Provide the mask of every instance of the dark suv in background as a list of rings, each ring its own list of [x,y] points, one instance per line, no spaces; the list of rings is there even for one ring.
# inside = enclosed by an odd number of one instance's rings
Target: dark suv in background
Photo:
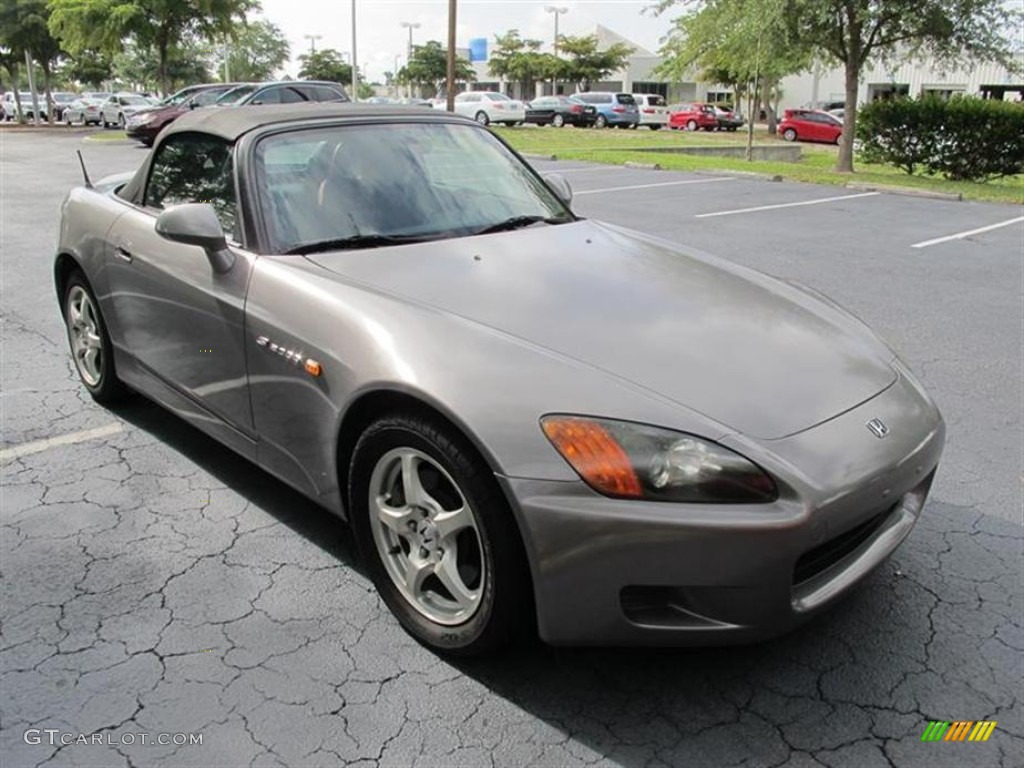
[[[215,106],[235,106],[316,102],[346,102],[351,101],[344,89],[336,83],[324,81],[314,81],[295,80],[263,83],[252,83],[240,85],[224,93],[216,101]]]
[[[126,133],[128,137],[139,141],[147,146],[151,146],[160,130],[183,114],[197,107],[210,106],[222,95],[240,84],[234,83],[222,83],[218,84],[203,84],[190,86],[180,90],[154,107],[140,110],[126,121]]]

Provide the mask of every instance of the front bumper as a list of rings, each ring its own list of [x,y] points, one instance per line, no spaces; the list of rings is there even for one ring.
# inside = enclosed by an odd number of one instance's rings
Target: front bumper
[[[764,441],[757,456],[750,442],[734,441],[729,445],[766,466],[780,485],[780,499],[768,505],[698,505],[614,500],[598,495],[582,483],[500,478],[517,511],[531,561],[540,635],[555,645],[620,644],[685,645],[731,644],[760,640],[788,631],[842,597],[888,557],[908,535],[924,505],[944,443],[945,428],[940,413],[912,379],[905,376],[871,400],[819,426],[782,440]],[[878,440],[864,425],[879,417],[891,428],[888,437]]]

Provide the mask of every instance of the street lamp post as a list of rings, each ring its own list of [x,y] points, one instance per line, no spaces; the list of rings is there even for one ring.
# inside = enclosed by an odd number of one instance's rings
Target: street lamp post
[[[351,97],[353,101],[358,100],[358,78],[357,59],[356,36],[356,0],[352,0],[351,10],[352,14],[352,46],[351,77],[352,93]]]
[[[417,22],[402,21],[400,26],[409,30],[408,38],[407,59],[407,69],[412,56],[413,44],[413,30],[420,28],[421,24]],[[408,92],[407,94],[411,99],[412,95],[412,85],[410,81],[408,85]]]
[[[554,45],[553,43],[554,56],[557,60],[558,56],[559,34],[559,16],[566,13],[570,10],[566,7],[546,6],[544,11],[554,14],[555,19],[554,32]],[[552,81],[552,95],[557,89],[557,76],[553,76]]]
[[[302,37],[310,41],[310,50],[311,54],[316,52],[315,48],[316,40],[322,39],[323,36],[318,34],[307,34]]]

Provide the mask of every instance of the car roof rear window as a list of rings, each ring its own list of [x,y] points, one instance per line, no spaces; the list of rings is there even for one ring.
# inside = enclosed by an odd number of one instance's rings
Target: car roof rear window
[[[631,94],[620,93],[616,95],[617,102],[621,104],[636,104],[635,100]]]

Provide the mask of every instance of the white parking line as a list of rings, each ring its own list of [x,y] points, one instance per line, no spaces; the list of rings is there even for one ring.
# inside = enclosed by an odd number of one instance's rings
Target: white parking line
[[[715,212],[696,215],[695,218],[706,218],[738,214],[777,209],[812,205],[879,195],[879,192],[867,192],[856,194],[831,197],[799,202],[778,204],[740,209]]]
[[[978,234],[1012,225],[1016,223],[1024,222],[1024,215],[1013,219],[967,231],[916,243],[911,246],[913,248],[922,248],[954,240],[963,239]]]
[[[610,172],[620,172],[623,170],[647,170],[645,169],[626,169],[619,167],[605,165],[600,167],[579,167],[559,169],[543,172],[543,175],[549,175],[553,173],[566,173],[589,172],[603,171]]]
[[[664,182],[648,184],[633,185],[592,190],[574,191],[574,197],[585,195],[650,188],[694,184],[698,184],[729,181],[733,181],[737,177],[716,177],[705,179],[694,179],[670,182]]]
[[[0,462],[44,451],[54,447],[79,443],[97,439],[119,433],[123,430],[122,424],[118,422],[101,427],[70,433],[59,436],[21,444],[0,451]]]

